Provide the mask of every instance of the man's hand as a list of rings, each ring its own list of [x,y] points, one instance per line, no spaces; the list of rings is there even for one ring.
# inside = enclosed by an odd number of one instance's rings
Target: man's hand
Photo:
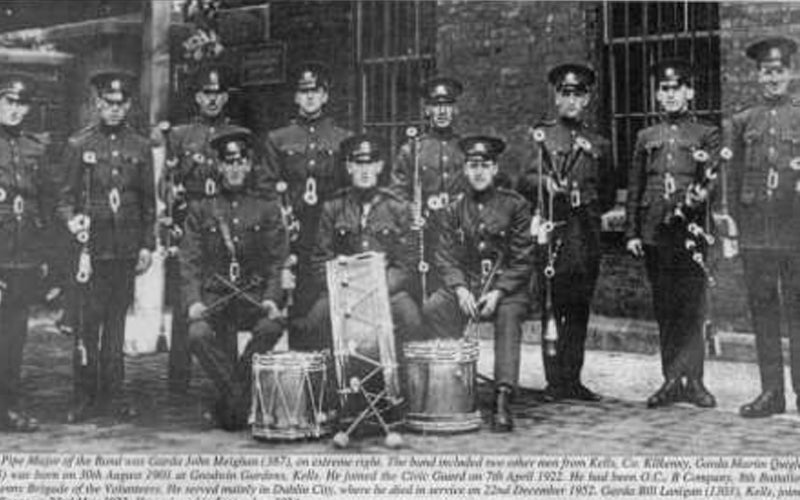
[[[150,250],[146,249],[140,249],[137,263],[135,268],[136,274],[142,274],[147,271],[150,266],[152,262],[152,256]]]
[[[280,319],[281,313],[278,307],[274,301],[270,300],[264,300],[261,304],[262,309],[264,310],[267,315],[267,319],[273,320]]]
[[[501,297],[501,290],[491,290],[480,298],[477,304],[480,310],[480,317],[487,318],[493,315],[496,310],[498,304]]]
[[[188,310],[188,316],[189,320],[196,321],[202,319],[204,315],[208,308],[201,302],[196,302],[191,304]]]
[[[626,249],[633,255],[638,258],[643,257],[644,253],[642,244],[642,240],[639,238],[633,238],[628,241],[626,245]]]
[[[459,306],[464,313],[471,318],[475,318],[478,313],[478,308],[473,294],[465,287],[459,287],[455,290]]]

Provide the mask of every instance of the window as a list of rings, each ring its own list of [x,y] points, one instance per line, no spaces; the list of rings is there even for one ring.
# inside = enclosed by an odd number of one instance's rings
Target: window
[[[371,1],[356,2],[356,58],[359,77],[359,121],[362,128],[380,135],[389,141],[392,151],[396,151],[399,144],[405,141],[405,128],[411,125],[420,125],[422,121],[420,86],[435,71],[436,2],[420,0],[410,1]]]
[[[655,122],[658,118],[654,92],[654,85],[648,69],[659,59],[669,57],[681,57],[690,61],[695,69],[693,85],[696,91],[693,109],[697,116],[719,124],[721,107],[719,13],[718,3],[682,2],[604,2],[604,57],[606,81],[604,86],[611,134],[613,156],[617,167],[619,187],[625,187],[636,135],[639,130]]]

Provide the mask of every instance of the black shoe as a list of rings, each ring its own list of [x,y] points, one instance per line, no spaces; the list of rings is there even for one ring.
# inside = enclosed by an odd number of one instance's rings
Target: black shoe
[[[766,390],[759,395],[756,399],[751,402],[744,405],[740,408],[740,416],[747,418],[759,418],[781,413],[785,413],[785,400],[783,391],[771,390]]]
[[[647,400],[646,404],[648,408],[654,408],[668,405],[678,401],[681,387],[681,383],[679,378],[672,378],[674,379],[669,379],[651,396]]]
[[[542,401],[549,403],[555,402],[564,399],[565,395],[564,389],[559,386],[548,384],[545,388],[542,394]]]
[[[575,400],[591,402],[598,402],[602,400],[602,396],[592,391],[579,382],[577,382],[569,386],[565,392],[565,398]]]
[[[686,401],[700,408],[712,408],[716,406],[716,401],[714,397],[707,389],[701,380],[697,379],[689,378],[684,391],[684,397]]]
[[[513,421],[509,407],[512,391],[509,387],[501,386],[497,389],[492,419],[492,430],[495,432],[509,432],[513,430]]]

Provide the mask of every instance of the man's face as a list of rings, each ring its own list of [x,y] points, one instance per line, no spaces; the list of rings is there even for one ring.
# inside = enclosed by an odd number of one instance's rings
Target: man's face
[[[101,121],[108,126],[118,126],[124,122],[131,107],[131,101],[129,97],[116,93],[118,94],[102,94],[97,100],[97,107]]]
[[[589,93],[572,88],[568,88],[556,92],[556,105],[558,113],[561,118],[578,119],[581,117],[589,102]]]
[[[758,80],[761,86],[764,96],[768,98],[777,97],[787,95],[790,81],[790,70],[780,61],[770,61],[760,64],[759,69]]]
[[[201,115],[210,118],[217,118],[223,111],[225,106],[228,101],[229,96],[227,92],[218,92],[198,91],[195,95],[195,99]]]
[[[229,188],[241,188],[244,184],[247,178],[252,169],[252,161],[246,156],[239,156],[234,158],[228,158],[220,160],[219,168],[222,174],[225,185]]]
[[[21,101],[15,97],[7,94],[0,97],[0,125],[14,127],[19,126],[30,110],[30,104]]]
[[[384,160],[376,160],[368,162],[362,162],[348,161],[346,165],[348,173],[351,177],[351,181],[353,186],[358,189],[370,189],[377,186],[379,178],[384,166]]]
[[[296,91],[295,96],[295,102],[298,106],[302,116],[312,117],[317,115],[321,112],[323,107],[328,101],[329,96],[327,90],[323,87],[317,87],[313,89],[304,89]]]
[[[656,92],[656,98],[662,109],[667,113],[671,114],[684,112],[688,110],[688,106],[694,95],[693,90],[684,83],[679,83],[675,81],[661,81]]]
[[[429,119],[431,127],[439,129],[446,129],[452,125],[457,113],[457,106],[453,103],[437,103],[433,104],[429,104],[425,106],[425,112]]]
[[[494,179],[498,172],[498,165],[496,161],[477,156],[468,157],[464,165],[464,174],[473,190],[480,192],[485,190],[493,185]]]

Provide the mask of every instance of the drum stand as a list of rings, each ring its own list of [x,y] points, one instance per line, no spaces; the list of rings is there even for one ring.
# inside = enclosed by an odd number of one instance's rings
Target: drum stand
[[[388,423],[382,414],[399,406],[402,402],[397,367],[391,315],[383,254],[370,252],[331,260],[327,264],[327,277],[331,311],[333,346],[340,399],[342,408],[353,407],[355,394],[363,397],[365,406],[357,411],[356,416],[345,430],[337,433],[333,439],[334,445],[341,448],[348,447],[350,435],[364,422],[376,422],[385,434],[386,447],[394,448],[403,445],[402,436],[390,429],[394,424]]]

